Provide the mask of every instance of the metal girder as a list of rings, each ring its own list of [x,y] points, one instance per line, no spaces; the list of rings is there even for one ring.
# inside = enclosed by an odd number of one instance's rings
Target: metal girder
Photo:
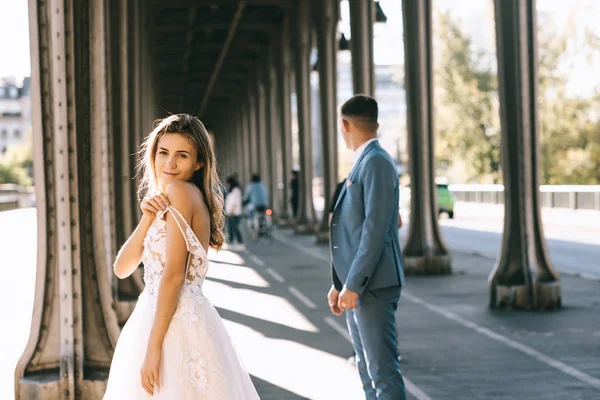
[[[195,31],[194,26],[198,10],[198,6],[193,6],[190,11],[188,18],[188,23],[183,60],[181,86],[180,107],[178,108],[183,108],[183,103],[184,93],[183,89],[185,86],[188,79],[190,62],[190,58],[192,50],[192,45],[194,37]]]
[[[215,30],[228,30],[232,22],[222,21],[211,21],[213,22],[203,23],[193,28],[193,31],[197,32],[201,32]],[[238,31],[268,30],[272,28],[277,23],[251,22],[243,22],[238,27]],[[178,23],[171,25],[164,25],[158,26],[155,30],[158,34],[181,33],[185,32]]]
[[[246,0],[238,0],[236,12],[228,32],[228,34],[212,74],[209,81],[208,87],[203,97],[199,110],[201,116],[210,97],[212,89],[215,84],[230,47],[232,41],[235,35],[246,5]]]
[[[193,5],[204,6],[232,7],[237,5],[236,0],[154,0],[153,7],[168,8],[172,9],[177,8],[189,8]],[[247,6],[266,6],[277,7],[286,9],[292,7],[292,0],[247,0]]]

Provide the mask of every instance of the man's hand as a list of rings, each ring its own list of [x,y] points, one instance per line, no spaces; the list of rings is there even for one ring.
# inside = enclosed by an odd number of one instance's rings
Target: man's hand
[[[337,316],[341,316],[342,315],[342,311],[338,306],[338,300],[340,293],[334,286],[332,286],[327,296],[328,300],[328,304],[332,313]]]
[[[352,291],[348,289],[345,286],[339,295],[338,300],[338,308],[342,311],[346,309],[358,309],[357,301],[359,297],[358,293]]]

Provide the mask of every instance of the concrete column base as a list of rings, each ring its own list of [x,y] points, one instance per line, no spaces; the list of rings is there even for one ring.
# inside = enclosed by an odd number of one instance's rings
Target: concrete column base
[[[325,231],[320,231],[316,232],[316,243],[319,244],[329,244],[330,242],[330,237],[329,230]]]
[[[313,224],[305,223],[297,223],[295,226],[295,234],[299,235],[303,235],[314,234],[315,232],[315,227]]]
[[[291,219],[283,217],[277,221],[277,226],[280,228],[292,228],[296,226],[295,221],[292,219]]]
[[[53,400],[61,398],[68,398],[72,395],[62,392],[59,377],[57,373],[39,373],[22,378],[19,382],[20,387],[18,400],[34,399],[37,400]],[[101,400],[105,394],[108,375],[106,372],[92,373],[91,379],[84,379],[81,389],[77,389],[74,397],[92,400]]]
[[[119,300],[115,301],[117,317],[119,326],[122,328],[125,324],[131,315],[137,303],[137,298],[135,299]]]
[[[403,256],[404,266],[404,271],[405,275],[448,275],[452,273],[451,264],[451,259],[450,255],[447,254],[443,255],[434,255],[412,256]]]
[[[534,282],[532,286],[524,285],[513,285],[509,286],[503,285],[495,285],[490,287],[491,308],[523,310],[556,310],[561,308],[561,287],[560,282]]]

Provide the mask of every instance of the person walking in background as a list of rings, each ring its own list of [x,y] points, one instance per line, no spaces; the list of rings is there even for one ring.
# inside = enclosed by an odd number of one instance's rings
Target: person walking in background
[[[245,190],[244,197],[244,204],[249,204],[251,207],[251,213],[258,212],[265,212],[268,206],[268,195],[267,190],[259,175],[254,173],[251,178],[251,182],[247,186]]]
[[[225,211],[227,216],[228,236],[228,240],[231,246],[231,250],[244,251],[245,247],[239,226],[242,216],[242,191],[238,182],[234,175],[231,176],[226,179],[227,187],[227,192],[228,194],[225,199]],[[237,244],[233,243],[237,240]]]
[[[333,283],[327,297],[331,313],[339,316],[344,312],[355,352],[359,374],[367,400],[406,400],[406,393],[398,358],[396,323],[395,315],[404,279],[402,258],[398,235],[399,191],[398,175],[392,158],[377,142],[378,118],[378,107],[375,99],[362,95],[355,95],[341,107],[341,129],[346,146],[354,152],[352,158],[353,166],[334,206],[330,226],[330,249],[332,257],[332,267]]]

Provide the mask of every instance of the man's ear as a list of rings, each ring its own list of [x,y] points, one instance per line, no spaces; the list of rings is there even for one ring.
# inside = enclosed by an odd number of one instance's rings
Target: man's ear
[[[345,132],[349,132],[350,130],[350,122],[346,119],[342,119],[342,122]]]

